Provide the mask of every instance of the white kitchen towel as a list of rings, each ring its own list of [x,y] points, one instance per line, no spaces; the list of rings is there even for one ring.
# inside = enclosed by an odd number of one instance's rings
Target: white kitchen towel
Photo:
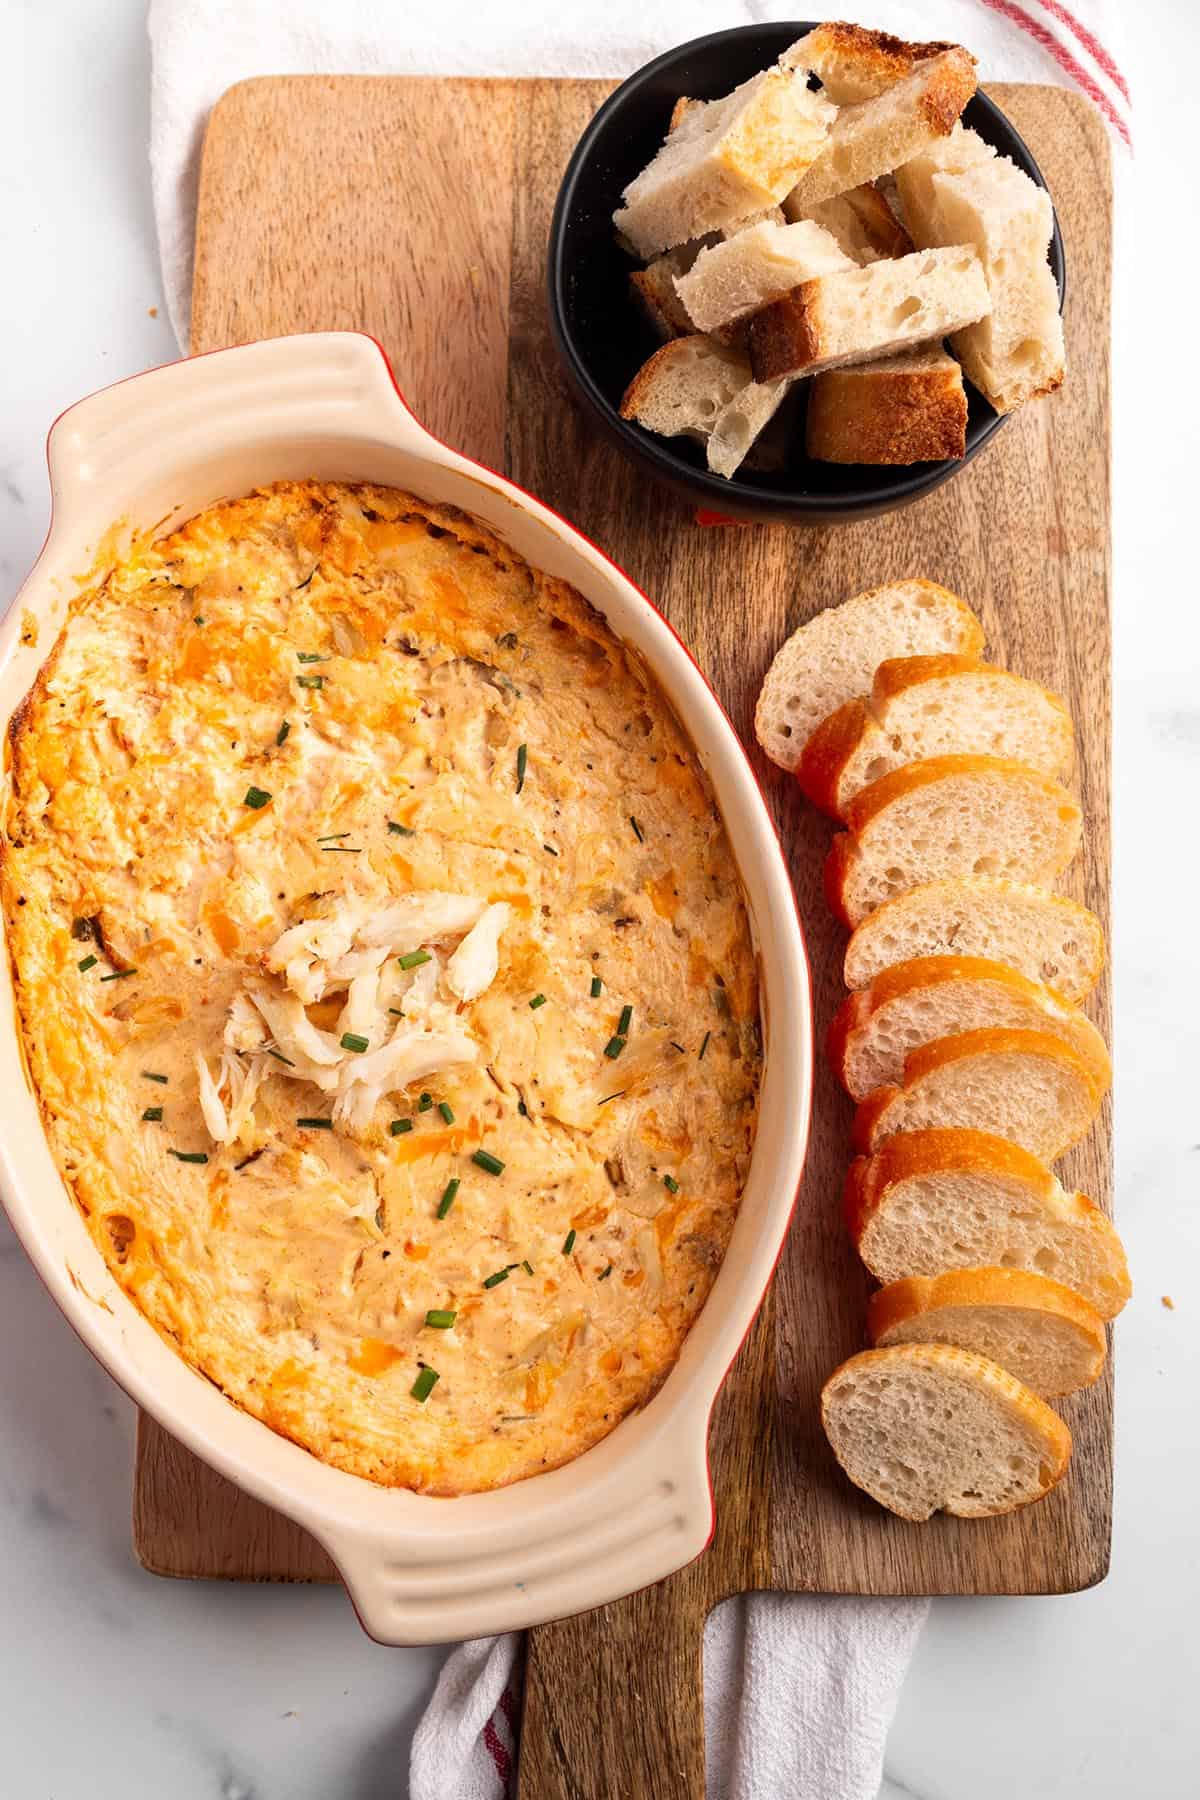
[[[153,194],[167,305],[181,349],[188,346],[193,232],[201,147],[207,114],[225,89],[241,80],[264,74],[319,73],[622,76],[672,45],[725,27],[793,18],[804,9],[788,0],[576,0],[507,0],[507,4],[462,0],[288,0],[149,0],[149,26],[152,48],[151,155]],[[1076,84],[1093,99],[1120,140],[1129,145],[1129,93],[1112,51],[1117,25],[1117,0],[1023,0],[880,0],[842,6],[837,14],[912,38],[961,41],[978,56],[983,78]]]
[[[203,129],[211,106],[232,83],[261,74],[330,73],[621,76],[676,42],[730,26],[787,19],[803,9],[787,0],[646,0],[510,0],[503,6],[456,0],[410,4],[403,0],[260,0],[149,0],[152,65],[151,157],[154,199],[168,309],[181,347],[187,348],[194,215]],[[927,1605],[921,1602],[761,1594],[726,1602],[709,1619],[705,1642],[705,1710],[709,1800],[874,1800],[880,1781],[885,1739]],[[1117,0],[943,0],[872,0],[836,9],[840,15],[911,38],[962,41],[978,56],[983,80],[1025,80],[1078,86],[1098,105],[1119,144],[1130,146],[1130,94],[1112,50],[1117,33]],[[410,1800],[502,1800],[515,1764],[517,1702],[513,1679],[520,1639],[510,1636],[464,1644],[450,1655],[413,1742]]]

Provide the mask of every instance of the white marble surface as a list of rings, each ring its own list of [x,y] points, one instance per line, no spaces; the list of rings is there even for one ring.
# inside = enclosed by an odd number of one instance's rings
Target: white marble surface
[[[1190,543],[1198,455],[1197,382],[1186,354],[1162,360],[1154,347],[1189,336],[1197,251],[1180,224],[1195,217],[1189,169],[1200,12],[1187,0],[1143,0],[1134,54],[1139,143],[1117,332],[1126,353],[1118,385],[1116,612],[1116,1010],[1118,1206],[1139,1289],[1119,1328],[1117,1509],[1112,1575],[1098,1590],[1070,1599],[935,1602],[891,1735],[883,1800],[1012,1800],[1012,1796],[1176,1800],[1195,1793],[1200,1746],[1191,1624],[1200,1606],[1194,1491],[1200,1476],[1200,1205],[1198,944],[1172,932],[1200,877],[1196,793],[1200,772],[1200,615]],[[186,1800],[377,1800],[405,1795],[408,1737],[440,1663],[439,1652],[382,1650],[365,1640],[338,1592],[164,1583],[135,1568],[128,1545],[132,1412],[60,1320],[0,1219],[0,1686],[5,1698],[0,1792],[17,1800],[120,1800],[151,1792]],[[140,0],[0,0],[0,166],[5,170],[0,298],[0,603],[6,604],[41,542],[48,508],[41,443],[51,418],[81,393],[175,354],[160,304],[146,165],[147,61]]]

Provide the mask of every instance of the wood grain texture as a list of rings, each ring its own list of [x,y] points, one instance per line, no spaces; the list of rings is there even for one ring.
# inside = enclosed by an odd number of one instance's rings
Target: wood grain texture
[[[981,612],[992,658],[1064,694],[1079,724],[1086,846],[1063,886],[1107,917],[1109,822],[1109,315],[1111,195],[1107,139],[1090,107],[1062,89],[992,89],[1037,156],[1054,193],[1067,250],[1069,379],[1061,394],[1015,418],[961,476],[900,514],[837,528],[698,527],[686,505],[647,483],[609,447],[569,397],[548,337],[542,263],[552,201],[566,158],[608,84],[281,77],[235,88],[216,108],[206,141],[197,247],[193,347],[200,350],[281,332],[353,324],[381,338],[412,406],[437,434],[509,472],[597,539],[659,603],[695,652],[747,742],[757,684],[780,639],[804,618],[864,587],[914,573],[945,582]],[[703,1617],[723,1596],[756,1587],[873,1593],[1071,1592],[1101,1578],[1107,1567],[1111,1498],[1111,1378],[1062,1404],[1077,1445],[1070,1475],[1045,1503],[1000,1520],[909,1525],[882,1512],[840,1478],[819,1429],[815,1396],[837,1361],[862,1346],[865,1279],[844,1238],[839,1206],[851,1106],[819,1067],[806,1180],[776,1283],[716,1406],[710,1442],[718,1527],[708,1554],[669,1581],[617,1605],[531,1633],[520,1793],[541,1800],[651,1794],[658,1800],[703,1793],[699,1660]],[[135,1541],[143,1562],[166,1573],[322,1579],[329,1565],[302,1533],[247,1501],[146,1421],[140,1436]],[[787,846],[812,958],[818,1032],[839,1002],[842,938],[820,900],[820,868],[830,829],[761,758],[758,767]],[[1098,1130],[1061,1167],[1062,1178],[1107,1206],[1111,1196],[1108,1110]],[[1102,984],[1089,1008],[1107,1033],[1108,987]]]

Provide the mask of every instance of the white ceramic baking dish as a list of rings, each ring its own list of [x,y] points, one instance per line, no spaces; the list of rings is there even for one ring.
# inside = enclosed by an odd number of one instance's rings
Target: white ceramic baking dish
[[[713,1513],[706,1458],[707,1420],[718,1388],[760,1303],[783,1241],[799,1183],[808,1131],[812,1036],[808,968],[793,896],[773,826],[738,738],[688,652],[656,609],[599,550],[535,499],[429,436],[402,400],[379,345],[361,334],[325,333],[270,340],[172,364],[85,398],[56,421],[47,444],[54,514],[45,548],[0,633],[0,716],[5,726],[53,644],[76,578],[115,551],[121,532],[171,527],[213,502],[281,478],[368,479],[461,507],[480,518],[532,564],[575,585],[648,664],[670,697],[710,774],[749,899],[762,963],[766,1056],[758,1141],[733,1240],[710,1297],[669,1378],[650,1404],[572,1464],[492,1493],[448,1499],[386,1489],[328,1466],[240,1410],[175,1355],[111,1278],[53,1164],[19,1052],[7,955],[0,999],[0,1091],[5,1097],[0,1179],[10,1219],[43,1279],[77,1333],[131,1396],[192,1450],[244,1489],[307,1527],[334,1559],[367,1632],[391,1644],[444,1641],[525,1626],[603,1604],[662,1578],[701,1552],[711,1533]]]

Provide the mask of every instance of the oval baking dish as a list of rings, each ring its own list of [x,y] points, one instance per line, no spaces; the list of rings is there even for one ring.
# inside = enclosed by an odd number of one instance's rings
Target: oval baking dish
[[[391,1644],[444,1641],[530,1625],[609,1602],[670,1574],[705,1548],[714,1518],[705,1457],[708,1415],[719,1386],[757,1309],[782,1245],[804,1162],[811,1080],[811,1009],[805,950],[782,852],[744,750],[699,670],[669,625],[620,570],[569,525],[506,480],[441,444],[421,427],[399,394],[379,345],[358,333],[328,333],[277,339],[190,359],[136,377],[83,400],[55,422],[48,444],[54,520],[42,554],[0,633],[0,718],[6,727],[54,643],[78,575],[115,558],[120,533],[168,530],[214,502],[281,479],[370,480],[471,512],[533,565],[574,585],[653,671],[708,770],[746,891],[761,969],[765,1054],[757,1143],[732,1240],[710,1297],[659,1394],[594,1448],[559,1469],[492,1491],[447,1500],[379,1486],[331,1467],[242,1411],[173,1352],[110,1275],[55,1167],[23,1064],[6,956],[0,1082],[8,1098],[0,1165],[3,1199],[17,1232],[53,1297],[87,1345],[138,1403],[220,1473],[308,1529],[334,1559],[369,1634]]]

